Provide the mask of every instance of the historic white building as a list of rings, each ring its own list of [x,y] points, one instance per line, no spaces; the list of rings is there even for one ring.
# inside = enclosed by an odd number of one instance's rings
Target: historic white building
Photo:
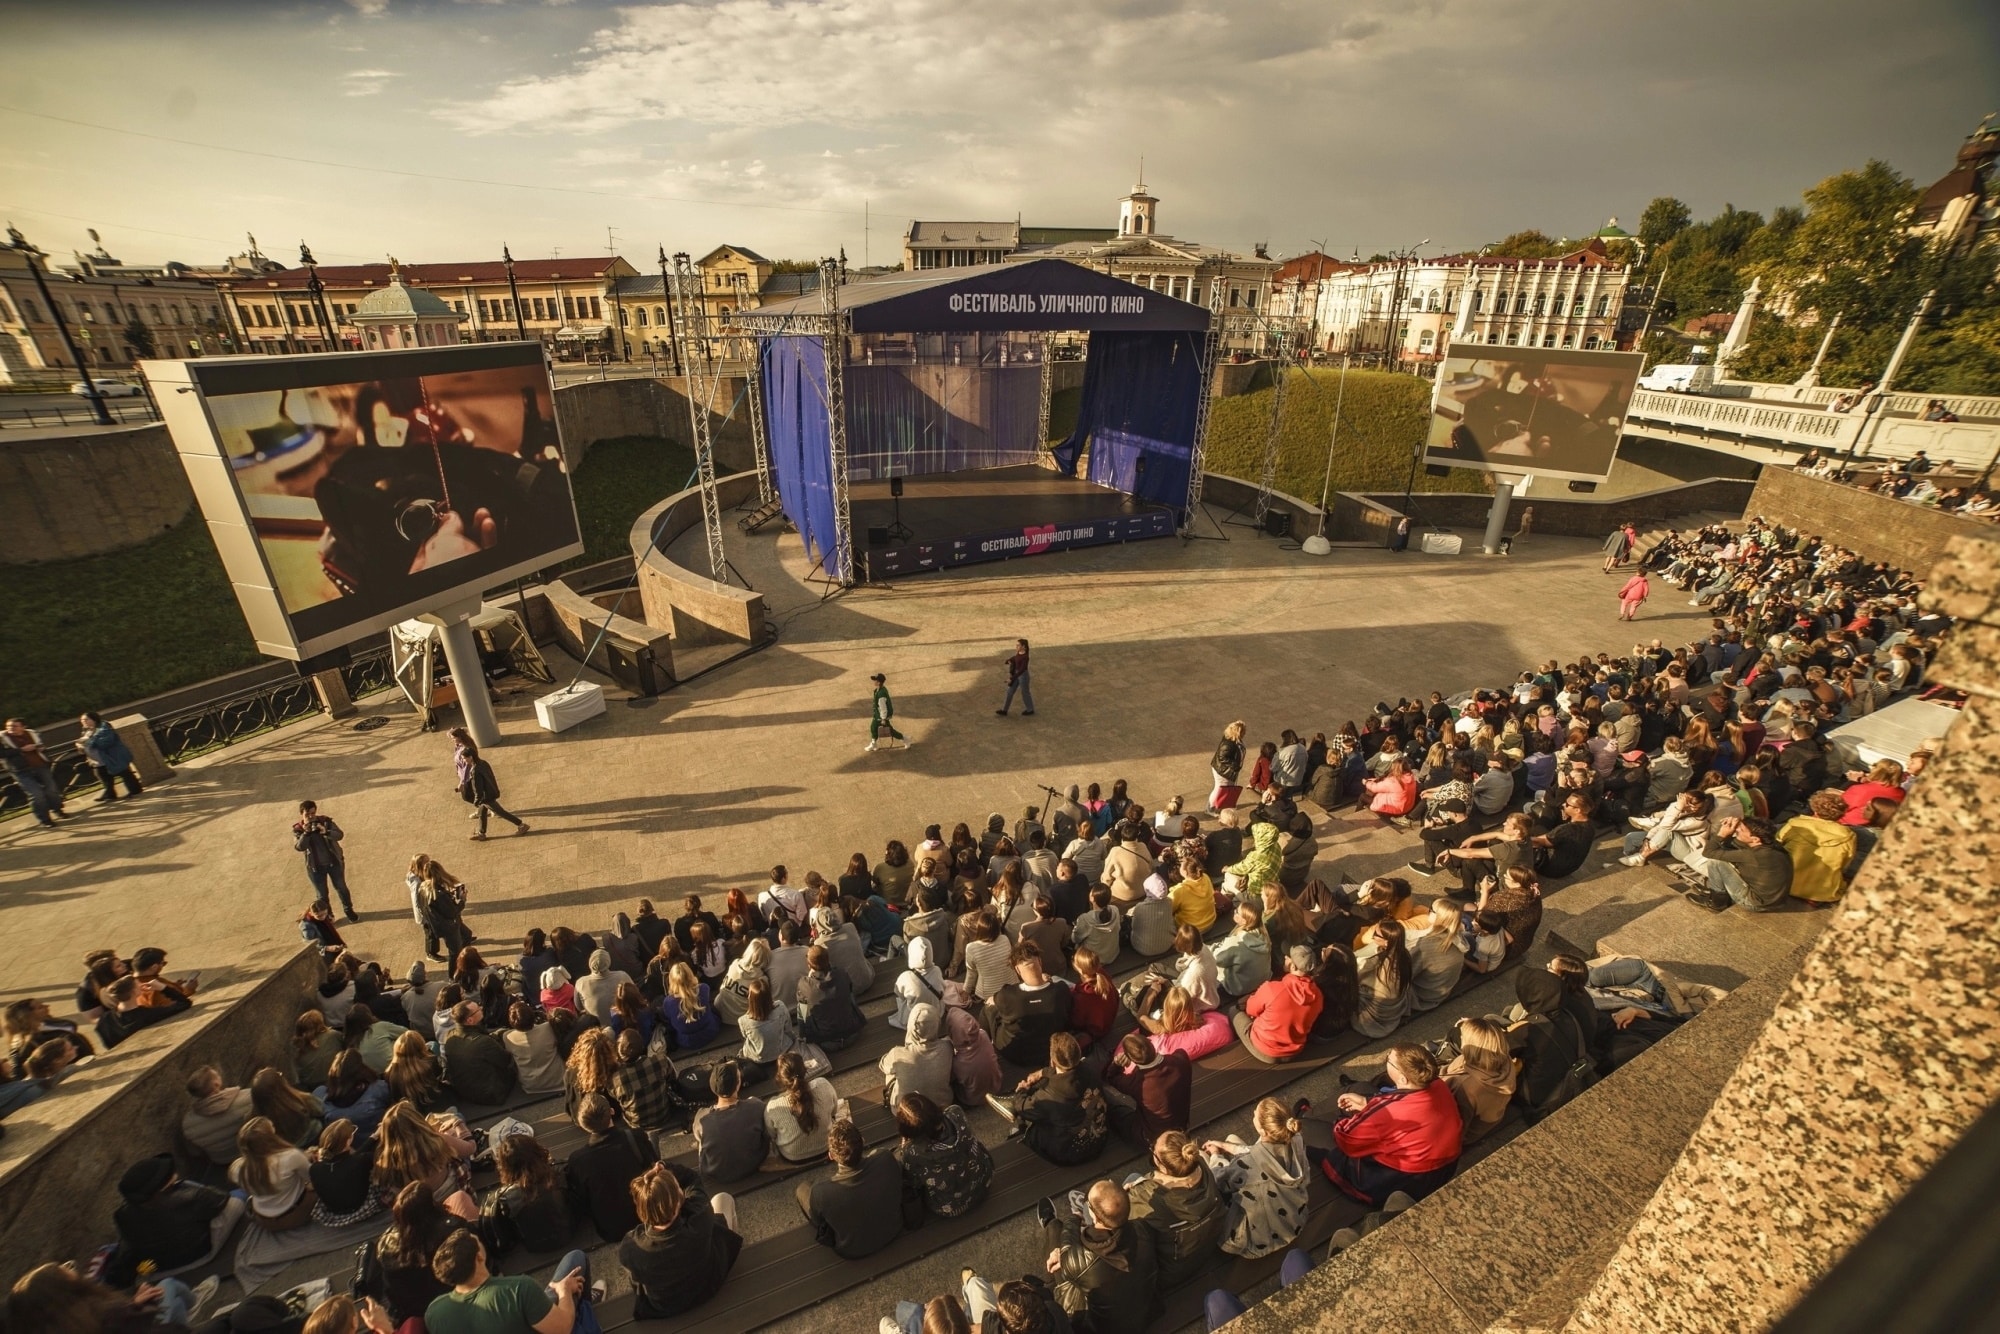
[[[913,222],[904,236],[905,266],[915,269],[1051,258],[1064,259],[1175,298],[1218,308],[1223,314],[1224,347],[1235,349],[1262,348],[1268,341],[1268,313],[1273,277],[1280,265],[1260,251],[1250,256],[1158,232],[1158,199],[1141,183],[1120,201],[1118,229],[1036,228],[1000,222]]]
[[[1323,354],[1373,356],[1406,363],[1436,362],[1452,342],[1589,349],[1616,347],[1629,270],[1608,258],[1602,241],[1594,239],[1576,251],[1553,259],[1529,260],[1464,254],[1406,261],[1341,266],[1317,279],[1316,344]]]

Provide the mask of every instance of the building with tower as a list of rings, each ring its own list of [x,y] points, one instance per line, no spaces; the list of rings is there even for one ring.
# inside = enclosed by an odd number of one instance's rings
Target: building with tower
[[[913,221],[904,235],[904,267],[914,270],[1051,258],[1068,260],[1177,299],[1212,306],[1223,313],[1223,346],[1232,351],[1264,350],[1278,340],[1277,322],[1269,312],[1273,279],[1280,265],[1259,247],[1250,255],[1159,232],[1159,197],[1150,194],[1142,180],[1119,203],[1117,229],[1027,227],[1018,222]]]

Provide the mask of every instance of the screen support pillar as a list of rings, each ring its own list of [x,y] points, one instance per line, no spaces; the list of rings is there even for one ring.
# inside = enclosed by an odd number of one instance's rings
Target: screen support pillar
[[[445,658],[458,698],[466,729],[480,747],[498,745],[501,737],[489,694],[476,638],[470,623],[471,609],[455,610],[425,615],[422,619],[438,626]]]
[[[1516,486],[1525,487],[1529,479],[1522,477],[1495,475],[1493,497],[1482,542],[1482,552],[1487,555],[1504,554],[1504,532]]]

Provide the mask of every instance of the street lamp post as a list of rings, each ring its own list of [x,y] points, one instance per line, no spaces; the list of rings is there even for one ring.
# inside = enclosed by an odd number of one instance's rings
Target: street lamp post
[[[503,242],[503,263],[505,268],[510,294],[510,301],[516,322],[518,338],[523,341],[527,340],[524,318],[516,281],[514,264],[509,247]]]
[[[38,292],[49,311],[65,349],[80,375],[96,421],[101,425],[113,425],[109,411],[57,303],[51,295],[41,266],[42,252],[31,244],[18,229],[10,225],[8,229],[9,247],[23,255]]]
[[[309,274],[308,289],[312,299],[315,313],[327,341],[328,351],[340,350],[331,317],[326,305],[323,284],[317,274],[316,260],[303,240],[300,245],[300,259]]]

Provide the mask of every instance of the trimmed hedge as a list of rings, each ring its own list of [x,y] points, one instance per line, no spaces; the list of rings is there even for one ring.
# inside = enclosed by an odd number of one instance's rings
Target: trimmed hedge
[[[1341,396],[1340,429],[1333,460],[1331,491],[1402,491],[1410,474],[1412,451],[1424,435],[1429,414],[1432,384],[1416,376],[1376,371],[1348,370],[1342,397],[1339,368],[1289,368],[1280,426],[1276,489],[1317,504],[1324,486],[1336,397]],[[1261,475],[1275,387],[1266,385],[1246,394],[1216,400],[1212,408],[1207,455],[1208,469],[1257,483]],[[1483,492],[1491,490],[1484,474],[1458,468],[1443,478],[1429,477],[1418,467],[1413,489],[1420,492]]]

